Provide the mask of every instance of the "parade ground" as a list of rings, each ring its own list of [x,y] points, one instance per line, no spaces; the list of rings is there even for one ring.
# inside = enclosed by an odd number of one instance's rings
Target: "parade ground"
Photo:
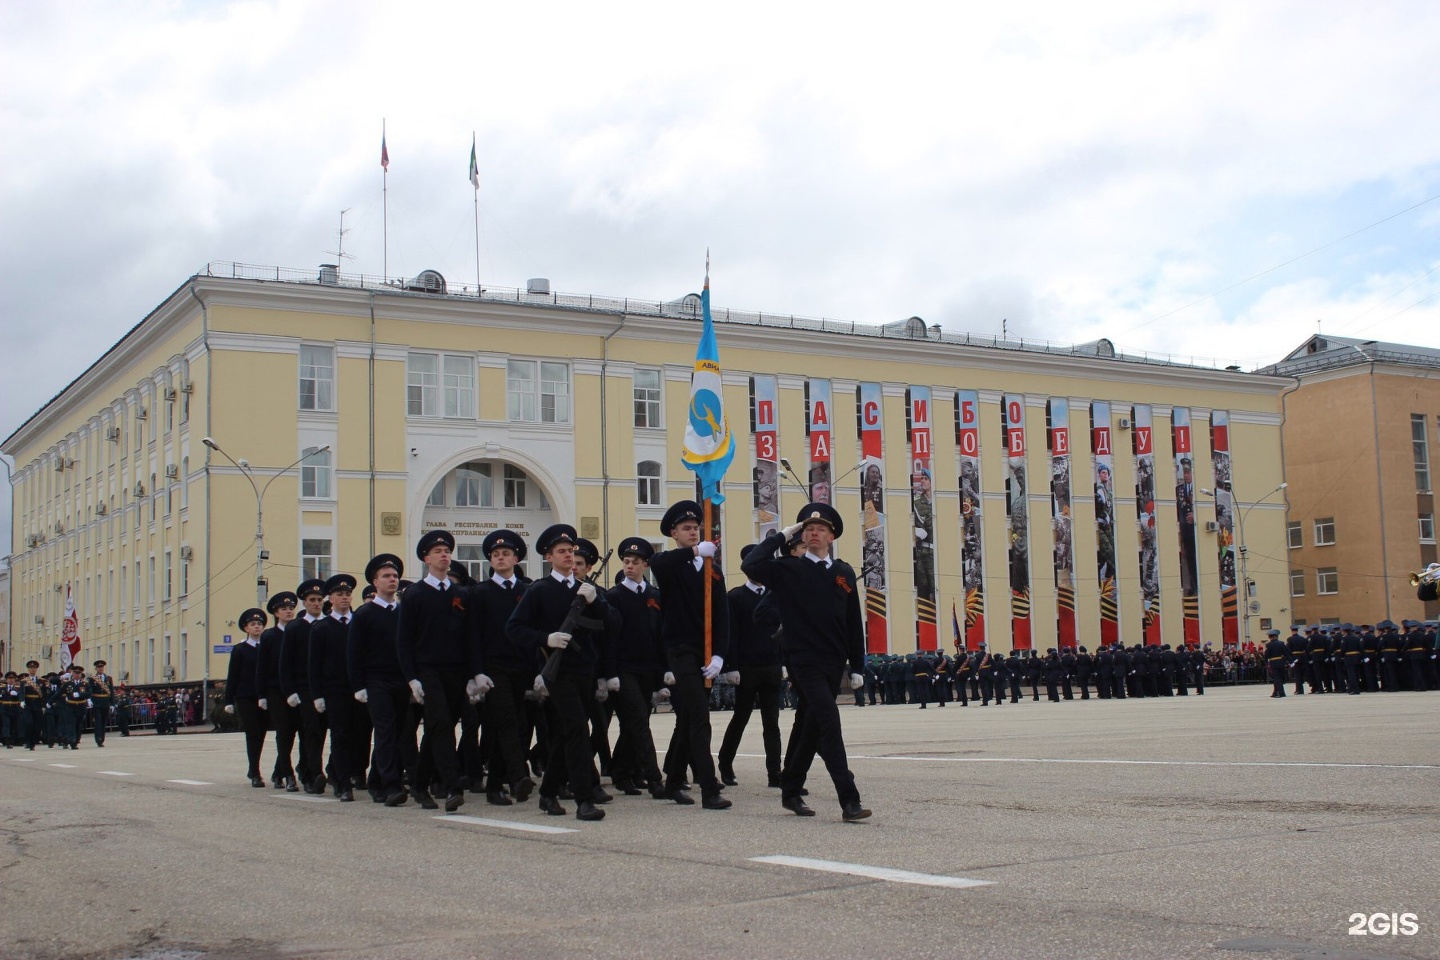
[[[1408,693],[1269,698],[1269,687],[1211,689],[1204,697],[940,707],[841,707],[851,764],[872,819],[844,824],[823,764],[816,762],[808,785],[814,818],[796,818],[765,785],[758,715],[751,719],[727,812],[617,795],[602,823],[543,815],[534,803],[500,808],[473,793],[457,815],[249,787],[241,734],[109,738],[105,748],[0,750],[0,941],[6,958],[636,958],[1216,958],[1436,958],[1440,947],[1440,694]],[[662,751],[672,720],[653,718]],[[714,713],[715,745],[731,715]]]

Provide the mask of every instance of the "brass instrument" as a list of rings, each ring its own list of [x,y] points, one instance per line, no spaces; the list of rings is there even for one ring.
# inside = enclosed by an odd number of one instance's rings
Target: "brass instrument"
[[[1431,584],[1440,583],[1440,563],[1431,563],[1425,570],[1415,573],[1411,573],[1409,577],[1409,585],[1418,587],[1422,584]]]

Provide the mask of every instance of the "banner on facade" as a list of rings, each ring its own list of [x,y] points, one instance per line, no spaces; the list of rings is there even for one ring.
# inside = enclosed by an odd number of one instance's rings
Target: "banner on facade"
[[[867,651],[871,653],[889,653],[887,604],[885,482],[883,460],[883,391],[879,383],[861,383],[857,389],[857,410],[861,445],[860,488],[862,542],[861,578],[865,591]]]
[[[1005,477],[1009,542],[1009,580],[1011,596],[1012,648],[1018,650],[1032,650],[1031,588],[1029,558],[1028,511],[1028,478],[1026,466],[1025,430],[1024,421],[1025,401],[1022,395],[1005,395],[1003,399],[1002,420],[1006,446]]]
[[[983,527],[983,503],[981,493],[979,420],[979,400],[977,390],[956,391],[955,405],[956,440],[960,462],[961,563],[965,608],[963,627],[964,642],[967,650],[978,650],[985,640],[985,616],[982,539]]]
[[[1211,412],[1210,424],[1212,463],[1215,482],[1214,505],[1218,547],[1218,562],[1221,598],[1221,633],[1223,647],[1235,647],[1239,641],[1238,581],[1235,542],[1235,521],[1230,446],[1228,440],[1228,411],[1215,410]]]
[[[755,514],[759,538],[762,539],[779,528],[779,456],[777,418],[777,381],[775,376],[756,376],[751,378],[752,426],[755,461],[752,478]]]
[[[1135,458],[1137,510],[1139,533],[1139,558],[1142,628],[1145,645],[1161,644],[1161,601],[1158,554],[1152,409],[1150,405],[1135,405],[1132,409],[1132,451]]]
[[[1048,435],[1052,515],[1053,563],[1057,602],[1056,626],[1058,646],[1062,648],[1078,646],[1075,610],[1075,585],[1073,549],[1071,462],[1068,403],[1065,398],[1051,398],[1047,403]]]
[[[1179,553],[1183,640],[1187,646],[1196,647],[1200,640],[1198,570],[1194,494],[1193,457],[1190,409],[1176,406],[1172,412],[1172,444],[1175,463],[1175,492],[1179,533]]]
[[[1110,402],[1096,401],[1091,404],[1091,447],[1094,475],[1094,503],[1097,543],[1097,579],[1099,592],[1100,638],[1103,645],[1113,645],[1119,641],[1119,606],[1116,555],[1115,507],[1113,477],[1114,467]]]
[[[833,503],[832,492],[832,407],[831,384],[830,380],[810,380],[807,384],[807,431],[809,442],[809,471],[808,475],[809,495],[812,502],[829,504]]]
[[[916,601],[916,641],[918,649],[937,650],[935,524],[934,526],[931,394],[928,387],[911,387],[907,392],[907,402],[911,460],[911,510],[913,545],[912,553]]]

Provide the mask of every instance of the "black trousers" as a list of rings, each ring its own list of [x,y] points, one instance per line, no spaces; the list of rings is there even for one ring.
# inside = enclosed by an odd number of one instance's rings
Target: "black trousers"
[[[522,739],[522,729],[528,729],[525,720],[525,694],[533,685],[534,676],[526,672],[494,671],[490,675],[495,686],[487,695],[483,705],[482,714],[488,746],[488,792],[499,792],[507,786],[516,784],[528,774],[525,753],[529,737]]]
[[[236,697],[234,704],[245,735],[247,759],[247,777],[260,777],[260,763],[266,732],[265,718],[258,706],[257,697]]]
[[[272,775],[272,780],[295,777],[296,773],[292,760],[295,742],[299,725],[299,717],[298,710],[289,706],[285,701],[285,697],[278,687],[272,687],[267,693],[267,704],[270,724],[275,731],[276,751],[276,760]]]
[[[783,680],[780,666],[741,668],[733,713],[724,735],[719,753],[719,764],[722,769],[731,769],[742,737],[755,706],[760,708],[766,768],[769,775],[778,776],[781,770],[781,739],[778,722],[780,693]]]
[[[665,774],[667,785],[684,782],[687,767],[694,771],[696,781],[705,796],[712,796],[721,792],[710,747],[711,733],[708,696],[698,653],[677,649],[667,651],[669,666],[676,679],[670,688],[676,715],[676,737],[666,759]]]
[[[316,710],[312,700],[306,699],[302,693],[301,705],[297,709],[299,716],[299,734],[300,746],[296,774],[302,785],[308,785],[315,781],[322,772],[322,765],[327,726],[325,717]]]
[[[595,697],[596,687],[592,681],[587,702],[587,717],[589,729],[591,752],[600,765],[600,772],[609,772],[613,758],[609,737],[609,725],[613,714],[612,695],[607,692],[606,700],[602,702]]]
[[[432,783],[438,781],[447,795],[459,792],[460,766],[457,753],[456,725],[460,720],[468,703],[465,687],[467,680],[463,666],[443,667],[423,665],[418,668],[418,678],[424,690],[424,731],[414,786],[427,791]]]
[[[337,793],[351,787],[352,777],[363,774],[364,767],[355,767],[357,743],[362,732],[365,736],[368,754],[369,724],[368,710],[354,700],[349,688],[326,688],[324,694],[327,709],[324,716],[330,732],[330,758],[326,769]],[[358,723],[363,716],[364,723]]]
[[[387,795],[402,789],[404,772],[413,769],[417,758],[415,717],[408,685],[397,679],[386,681],[372,679],[367,681],[368,711],[373,729],[374,743],[371,766],[371,785],[375,791]]]
[[[837,797],[842,805],[859,802],[859,793],[847,762],[838,707],[835,701],[845,669],[844,665],[802,665],[790,667],[790,679],[801,700],[800,715],[801,728],[788,764],[782,772],[782,797],[798,797],[805,784],[809,769],[818,751],[837,790]]]
[[[106,730],[108,724],[111,706],[111,701],[108,697],[94,701],[94,706],[91,710],[94,740],[97,746],[104,746]]]
[[[1125,676],[1123,672],[1113,673],[1109,679],[1111,686],[1112,699],[1124,699],[1126,695]]]
[[[650,723],[651,703],[655,688],[655,678],[652,672],[633,673],[621,672],[621,689],[612,697],[619,722],[620,733],[610,767],[612,777],[647,783],[658,783],[661,779]],[[775,702],[777,714],[779,689],[777,685],[775,693]],[[737,693],[737,712],[740,701]],[[742,672],[742,690],[745,677]]]
[[[1272,681],[1272,697],[1285,697],[1285,670],[1284,659],[1268,662]]]
[[[542,797],[556,798],[567,781],[577,802],[593,800],[595,784],[588,727],[588,710],[587,699],[593,701],[595,690],[593,679],[586,675],[562,674],[547,686],[550,693],[547,703],[550,720],[551,748],[539,792]]]

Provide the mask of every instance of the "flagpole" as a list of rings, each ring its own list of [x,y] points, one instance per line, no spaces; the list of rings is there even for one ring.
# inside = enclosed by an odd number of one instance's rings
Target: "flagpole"
[[[704,584],[705,647],[703,665],[708,665],[712,657],[713,637],[712,615],[713,607],[712,582],[712,557],[705,557],[702,566],[702,576]],[[709,540],[712,534],[712,500],[707,496],[703,502],[703,527],[702,538]]]
[[[474,190],[474,217],[476,272],[477,281],[476,292],[477,300],[481,294],[479,221],[478,216],[478,170],[476,154],[476,134],[472,131],[471,179]]]
[[[386,121],[382,117],[382,284],[388,280],[388,151],[386,141]]]

